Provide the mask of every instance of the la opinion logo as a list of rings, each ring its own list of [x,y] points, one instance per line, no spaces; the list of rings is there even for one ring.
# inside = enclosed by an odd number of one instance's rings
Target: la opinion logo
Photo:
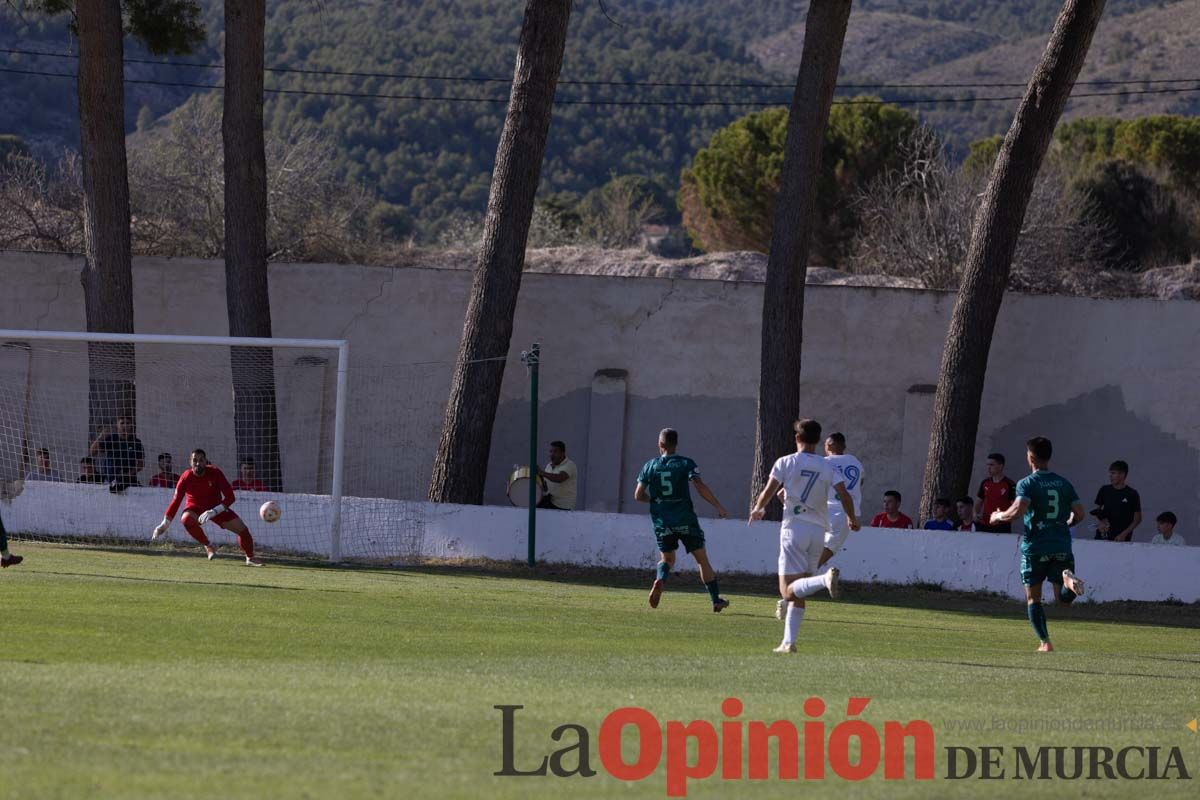
[[[719,771],[722,780],[765,780],[770,778],[770,744],[775,743],[777,758],[775,776],[781,780],[799,780],[802,765],[804,780],[824,780],[828,771],[847,781],[860,781],[877,774],[882,761],[885,780],[903,780],[907,774],[918,780],[934,779],[935,733],[928,722],[920,720],[906,722],[884,721],[881,734],[871,723],[858,718],[871,702],[870,698],[848,698],[845,720],[829,728],[822,719],[827,705],[820,697],[809,697],[802,706],[806,718],[799,727],[789,720],[740,720],[744,707],[739,698],[729,697],[720,706],[725,719],[716,725],[706,720],[660,722],[652,713],[636,705],[614,709],[600,724],[597,750],[601,766],[611,777],[624,781],[643,781],[656,771],[665,759],[666,793],[668,797],[686,797],[689,781],[708,779]],[[523,705],[496,705],[502,716],[502,768],[493,775],[509,777],[594,777],[598,772],[591,767],[591,734],[583,724],[565,723],[553,728],[549,738],[563,746],[543,755],[540,763],[530,759],[518,767],[515,749],[516,715]],[[636,756],[627,760],[623,752],[623,738],[628,728],[637,736]],[[912,771],[905,760],[906,745],[911,740]],[[851,742],[857,742],[857,760],[851,760]]]

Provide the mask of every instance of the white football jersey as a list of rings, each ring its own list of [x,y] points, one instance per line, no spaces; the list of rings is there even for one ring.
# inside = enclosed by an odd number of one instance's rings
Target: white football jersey
[[[774,464],[770,476],[781,484],[785,492],[783,522],[786,528],[797,522],[809,523],[824,529],[828,524],[828,510],[827,497],[837,479],[832,465],[823,457],[814,453],[797,452],[781,458]]]
[[[863,470],[861,462],[855,457],[849,454],[826,456],[825,460],[830,463],[836,474],[836,478],[833,483],[843,482],[848,492],[852,497],[856,515],[861,515]],[[831,484],[828,499],[829,505],[841,508],[841,503]]]

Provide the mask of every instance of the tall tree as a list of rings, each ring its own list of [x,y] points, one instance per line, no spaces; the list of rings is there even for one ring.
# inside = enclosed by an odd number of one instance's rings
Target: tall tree
[[[767,264],[762,313],[759,398],[757,408],[755,455],[751,484],[751,498],[756,497],[766,483],[774,461],[795,449],[791,425],[798,415],[804,297],[809,248],[815,223],[815,212],[823,142],[833,97],[852,0],[829,0],[810,4],[806,20],[802,57],[789,113],[784,157]],[[781,509],[773,499],[767,516],[777,520]]]
[[[967,495],[991,341],[1034,183],[1059,119],[1085,59],[1106,0],[1066,0],[1057,19],[1048,44],[1030,82],[998,154],[975,222],[944,350],[934,403],[931,437],[922,489],[921,514],[931,515],[934,498]]]
[[[498,147],[479,254],[429,492],[431,501],[478,504],[482,502],[491,439],[521,280],[526,246],[549,128],[554,96],[562,63],[572,0],[528,0],[524,13],[509,104]]]
[[[222,131],[224,150],[224,248],[227,310],[231,337],[272,337],[267,258],[267,187],[265,141],[263,126],[265,23],[265,0],[225,0],[225,80]],[[283,490],[272,349],[268,348],[231,347],[231,366],[234,395],[235,435],[239,461],[254,458],[260,477],[271,491]]]
[[[70,27],[79,44],[77,86],[80,122],[80,151],[83,175],[85,260],[81,278],[84,290],[86,323],[90,332],[134,333],[128,176],[124,132],[123,37],[127,31],[156,54],[190,52],[205,36],[199,20],[199,9],[194,0],[36,0],[27,7],[50,14],[71,13]],[[134,348],[130,345],[90,344],[89,349],[89,427],[92,435],[122,415],[136,416]]]

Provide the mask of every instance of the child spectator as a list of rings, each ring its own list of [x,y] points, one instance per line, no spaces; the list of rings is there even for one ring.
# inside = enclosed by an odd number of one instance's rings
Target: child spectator
[[[1097,540],[1112,541],[1113,536],[1110,517],[1106,511],[1098,508],[1090,512],[1096,519],[1096,534],[1094,538]]]
[[[1164,511],[1157,516],[1156,521],[1158,532],[1151,540],[1151,544],[1160,544],[1180,546],[1185,546],[1186,542],[1181,535],[1174,532],[1178,517],[1173,512]]]
[[[93,458],[85,456],[80,460],[80,475],[76,482],[83,484],[100,484],[106,482],[102,475],[98,472]]]
[[[60,472],[51,466],[50,451],[45,448],[41,448],[36,451],[36,467],[27,470],[24,476],[25,481],[65,482]]]
[[[173,459],[171,453],[165,452],[159,454],[157,458],[159,472],[150,478],[149,483],[149,487],[174,489],[179,479],[179,475],[173,472]]]
[[[923,527],[927,530],[944,530],[949,531],[954,530],[955,524],[948,517],[951,506],[949,499],[939,498],[934,501],[933,514],[933,518],[926,520]]]
[[[899,510],[902,499],[901,494],[894,490],[885,491],[883,502],[884,510],[875,516],[871,523],[871,527],[901,529],[913,529],[913,521]]]
[[[974,500],[969,496],[962,496],[956,502],[956,509],[958,517],[960,521],[957,530],[965,532],[976,532],[976,526],[974,522]]]

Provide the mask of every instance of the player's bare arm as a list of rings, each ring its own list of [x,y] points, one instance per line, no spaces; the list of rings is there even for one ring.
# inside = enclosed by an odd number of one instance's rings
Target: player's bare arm
[[[841,503],[848,522],[849,529],[852,531],[858,531],[861,527],[854,510],[853,499],[846,488],[844,482],[839,482],[834,487],[836,493]]]
[[[748,523],[762,520],[765,515],[766,507],[772,497],[781,491],[782,487],[779,481],[772,477],[762,491],[756,501],[750,512]]]
[[[96,457],[99,453],[101,441],[112,431],[110,426],[103,426],[98,430],[96,439],[89,445],[89,455]]]
[[[1067,522],[1067,527],[1074,527],[1080,524],[1086,517],[1084,507],[1081,502],[1075,502],[1071,508],[1071,514]]]
[[[699,495],[717,511],[718,517],[723,519],[728,516],[726,510],[717,499],[709,487],[697,476],[691,479]]]
[[[990,518],[990,523],[994,524],[1011,522],[1018,516],[1024,513],[1030,502],[1025,498],[1017,498],[1009,508],[1002,511],[998,510],[993,512]]]
[[[648,491],[646,484],[642,482],[638,482],[634,495],[636,501],[648,503],[652,500]]]

